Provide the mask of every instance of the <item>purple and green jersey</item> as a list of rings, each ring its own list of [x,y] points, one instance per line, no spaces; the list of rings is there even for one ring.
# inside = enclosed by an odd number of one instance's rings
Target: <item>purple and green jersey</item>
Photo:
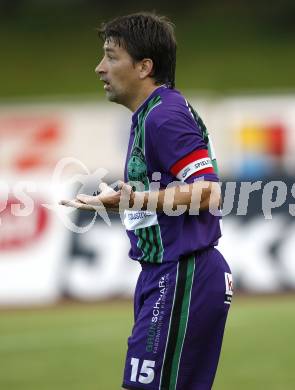
[[[211,390],[218,363],[226,320],[233,293],[233,282],[230,268],[221,254],[214,248],[220,236],[220,217],[212,215],[209,211],[200,211],[199,215],[191,215],[187,212],[174,216],[160,212],[126,210],[124,222],[131,244],[130,257],[141,262],[142,269],[137,283],[134,300],[135,321],[128,344],[123,382],[123,388],[133,390]],[[157,186],[161,189],[182,183],[192,183],[196,180],[218,181],[216,161],[206,128],[197,114],[178,91],[161,86],[157,88],[133,115],[131,131],[125,169],[125,181],[140,182],[142,191],[155,191]]]
[[[157,186],[164,190],[171,183],[175,182],[192,183],[197,180],[218,181],[216,160],[210,139],[206,128],[201,119],[184,98],[177,90],[161,86],[154,91],[132,116],[132,124],[125,168],[125,182],[141,182],[143,191],[153,191]],[[208,210],[200,211],[199,215],[190,215],[187,211],[177,216],[168,215],[164,212],[159,213],[148,211],[126,211],[124,223],[131,243],[130,255],[132,259],[150,263],[158,263],[176,261],[181,257],[216,245],[221,235],[220,228],[220,217],[212,214]]]

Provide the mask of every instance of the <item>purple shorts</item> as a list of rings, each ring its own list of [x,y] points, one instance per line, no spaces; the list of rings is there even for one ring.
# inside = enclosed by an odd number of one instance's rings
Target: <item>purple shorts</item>
[[[230,269],[220,252],[213,247],[206,250],[184,257],[177,262],[169,262],[162,264],[142,264],[142,271],[138,280],[135,293],[134,304],[135,323],[131,335],[128,340],[128,350],[126,360],[123,384],[124,389],[169,390],[208,390],[212,387],[218,363],[226,320],[232,296],[232,277]]]

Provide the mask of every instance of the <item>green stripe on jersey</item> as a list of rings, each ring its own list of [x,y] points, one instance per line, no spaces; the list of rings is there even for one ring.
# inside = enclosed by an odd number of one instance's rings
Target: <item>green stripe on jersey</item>
[[[159,390],[175,390],[177,385],[178,373],[181,357],[182,350],[186,332],[190,307],[191,293],[193,284],[195,268],[195,258],[193,254],[192,256],[179,260],[176,281],[175,291],[171,314],[167,340],[161,375]]]
[[[155,262],[160,263],[162,262],[163,258],[164,249],[163,246],[161,235],[160,225],[156,225],[155,227],[158,250],[156,254]],[[152,252],[151,255],[152,256],[153,256]]]
[[[216,159],[215,155],[213,155],[213,147],[212,142],[210,138],[208,130],[202,119],[198,114],[191,104],[187,102],[187,105],[193,117],[201,131],[203,139],[207,146],[208,150],[208,154],[212,162],[213,167],[216,174],[218,174],[219,173],[217,160]]]
[[[138,117],[138,121],[137,125],[135,129],[135,135],[133,144],[132,149],[136,146],[140,147],[144,153],[145,149],[145,121],[148,115],[157,105],[161,104],[161,97],[159,96],[154,97],[143,110],[139,112]],[[131,153],[132,155],[132,150]]]
[[[136,229],[134,233],[138,238],[137,247],[142,251],[142,255],[140,259],[142,261],[154,263],[161,263],[163,256],[163,246],[162,242],[160,229],[159,225],[151,227]],[[149,113],[157,106],[161,103],[161,97],[156,95],[138,115],[138,122],[135,131],[135,136],[131,152],[132,157],[132,151],[135,147],[140,148],[144,156],[145,150],[145,127],[146,119]],[[144,184],[144,190],[149,191],[149,181],[148,176],[142,180]]]
[[[139,121],[140,140],[141,142],[139,146],[141,147],[144,152],[145,152],[145,125],[146,119],[148,115],[154,108],[160,104],[161,104],[161,98],[160,96],[156,96],[155,98],[150,101],[144,114]]]
[[[145,228],[137,229],[134,231],[138,238],[137,246],[143,253],[140,259],[142,261],[153,263],[161,263],[163,258],[163,251],[164,253],[161,237],[159,224]]]

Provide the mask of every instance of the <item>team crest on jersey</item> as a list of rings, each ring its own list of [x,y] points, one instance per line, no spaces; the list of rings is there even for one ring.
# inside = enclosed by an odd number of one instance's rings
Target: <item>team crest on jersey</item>
[[[225,280],[225,299],[224,303],[229,304],[231,303],[233,294],[233,281],[232,274],[224,272]]]
[[[142,182],[147,176],[147,170],[145,158],[142,149],[136,146],[133,149],[127,165],[128,177],[129,181],[138,181]]]

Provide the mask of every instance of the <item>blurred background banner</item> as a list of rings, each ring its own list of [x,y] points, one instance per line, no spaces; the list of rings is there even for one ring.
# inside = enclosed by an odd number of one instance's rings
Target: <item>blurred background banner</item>
[[[232,266],[237,290],[255,292],[277,292],[295,289],[295,261],[291,247],[294,237],[292,205],[294,199],[293,180],[295,161],[295,44],[294,1],[271,2],[261,1],[250,6],[242,1],[184,1],[181,6],[166,1],[150,3],[148,9],[144,3],[129,1],[114,9],[112,4],[95,0],[1,1],[0,17],[1,59],[0,64],[0,187],[0,305],[13,305],[56,302],[65,297],[90,300],[121,296],[131,296],[139,267],[128,259],[128,244],[119,218],[112,219],[110,228],[99,216],[90,230],[92,214],[68,211],[55,205],[61,198],[72,196],[78,191],[95,189],[99,178],[111,182],[123,178],[123,168],[128,139],[131,113],[122,107],[105,101],[102,85],[93,71],[102,54],[102,43],[98,40],[96,29],[101,22],[119,15],[142,10],[155,10],[170,17],[175,24],[178,43],[176,85],[188,98],[205,122],[213,138],[225,194],[227,182],[237,182],[232,208],[224,217],[224,236],[220,241],[220,247]],[[274,199],[280,191],[275,187],[266,186],[269,181],[282,181],[286,195],[283,202],[273,200],[272,219],[268,219],[262,206],[262,198],[271,188]],[[239,202],[245,181],[262,183],[250,193],[247,213],[239,213]],[[86,233],[74,233],[75,229]]]
[[[121,107],[103,102],[97,103],[84,101],[79,103],[11,103],[0,106],[1,162],[2,179],[0,242],[0,304],[14,304],[53,303],[66,296],[77,299],[88,300],[118,297],[131,297],[139,267],[128,259],[128,243],[119,217],[111,220],[111,228],[98,215],[93,226],[82,234],[76,232],[76,227],[90,226],[94,214],[75,211],[68,216],[68,210],[60,206],[55,206],[60,199],[71,196],[88,188],[97,189],[98,180],[102,179],[111,183],[122,176],[128,137],[130,114]],[[292,178],[295,142],[295,96],[230,96],[211,99],[190,95],[190,101],[206,122],[212,136],[222,174],[222,188],[225,197],[227,183],[237,182],[231,210],[224,210],[224,236],[220,241],[220,248],[229,260],[235,276],[236,289],[258,293],[286,291],[295,288],[295,260],[291,250],[295,237],[291,205],[295,202]],[[287,190],[285,200],[274,205],[271,216],[265,214],[262,204],[264,190],[269,183],[281,181]],[[239,212],[239,203],[242,198],[242,182],[262,182],[260,188],[249,195],[249,204],[243,212]],[[277,187],[273,186],[270,200],[274,198]],[[96,176],[100,168],[102,176]],[[66,224],[65,217],[72,221]]]

